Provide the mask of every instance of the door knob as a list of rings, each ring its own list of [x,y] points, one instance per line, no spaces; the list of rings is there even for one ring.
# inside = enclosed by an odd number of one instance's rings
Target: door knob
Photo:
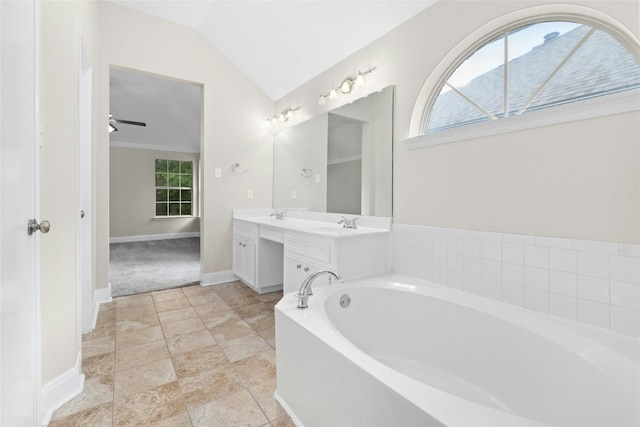
[[[43,220],[39,225],[36,219],[30,219],[28,222],[28,235],[32,235],[35,231],[40,231],[45,234],[49,232],[50,228],[50,222],[46,220]]]

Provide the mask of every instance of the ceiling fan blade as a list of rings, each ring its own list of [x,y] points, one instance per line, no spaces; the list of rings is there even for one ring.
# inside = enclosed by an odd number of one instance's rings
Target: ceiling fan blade
[[[117,119],[112,119],[117,123],[126,124],[140,126],[146,126],[146,123],[142,122],[131,121],[127,120]]]

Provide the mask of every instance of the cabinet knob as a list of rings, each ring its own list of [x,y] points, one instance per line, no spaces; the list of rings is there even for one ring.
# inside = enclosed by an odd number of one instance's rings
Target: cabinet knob
[[[297,269],[300,269],[301,267],[300,263],[299,265],[298,263],[296,266]]]
[[[309,270],[309,267],[305,267],[304,270],[306,272],[310,271]]]
[[[242,246],[242,242],[239,242],[238,245],[241,246]]]

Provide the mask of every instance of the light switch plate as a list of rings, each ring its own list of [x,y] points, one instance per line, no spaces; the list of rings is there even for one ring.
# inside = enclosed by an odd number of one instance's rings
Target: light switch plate
[[[247,199],[252,199],[253,197],[253,191],[250,189],[248,189],[247,192]]]
[[[221,176],[221,168],[215,168],[214,170],[214,174],[215,178],[220,178]]]

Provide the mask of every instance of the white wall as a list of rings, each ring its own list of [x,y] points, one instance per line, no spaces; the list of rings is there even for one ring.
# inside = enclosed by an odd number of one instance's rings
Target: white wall
[[[111,146],[110,151],[110,206],[109,225],[110,237],[128,237],[180,233],[188,233],[199,232],[199,218],[172,218],[154,219],[155,213],[155,159],[188,160],[193,161],[196,179],[194,183],[194,198],[196,202],[199,153],[186,153],[117,147]],[[194,210],[198,206],[194,202]]]
[[[206,274],[231,270],[231,208],[252,208],[270,206],[272,202],[272,137],[266,126],[266,118],[273,113],[273,102],[201,36],[193,30],[108,2],[97,2],[99,14],[100,56],[98,83],[99,115],[108,118],[109,69],[111,65],[143,71],[203,85],[202,174],[201,265],[201,273]],[[96,244],[97,288],[106,288],[108,275],[109,209],[109,142],[106,130],[98,138],[97,154],[100,160],[95,174],[98,178],[97,193],[99,197]],[[248,172],[242,175],[232,175],[229,166],[238,161]],[[214,168],[222,168],[222,178],[214,178]],[[246,199],[247,188],[253,190],[253,199]]]
[[[276,111],[291,105],[303,106],[292,125],[391,84],[395,85],[393,216],[396,223],[628,243],[640,243],[640,150],[638,142],[640,138],[640,112],[626,113],[409,151],[399,140],[409,136],[410,119],[416,99],[426,79],[444,57],[470,34],[486,24],[510,13],[533,7],[540,13],[559,2],[525,1],[445,1],[439,2],[276,102]],[[639,3],[619,1],[574,1],[561,3],[590,9],[608,15],[610,20],[617,21],[637,38],[639,33]],[[366,86],[323,106],[317,105],[317,96],[345,77],[377,65]]]

